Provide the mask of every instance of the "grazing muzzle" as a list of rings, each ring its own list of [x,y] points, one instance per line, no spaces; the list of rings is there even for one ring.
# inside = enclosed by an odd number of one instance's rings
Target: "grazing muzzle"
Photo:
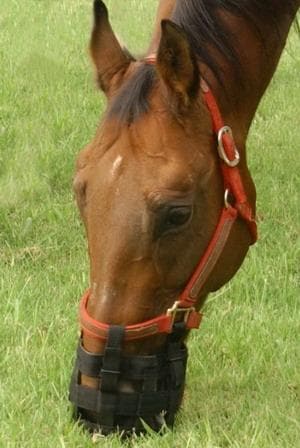
[[[85,428],[93,432],[100,432],[105,435],[117,430],[124,434],[133,432],[139,433],[145,430],[143,422],[154,430],[159,431],[164,425],[173,426],[174,417],[180,406],[184,389],[187,358],[187,350],[184,344],[180,342],[185,331],[185,325],[175,323],[173,333],[169,335],[163,348],[158,354],[143,356],[122,356],[122,345],[124,338],[124,327],[110,325],[106,346],[103,354],[95,354],[87,352],[83,347],[80,339],[77,351],[77,357],[70,385],[70,400],[75,406],[75,417],[81,421]],[[81,384],[81,374],[98,379],[100,384],[97,390]],[[123,382],[134,385],[131,391],[123,391],[118,385]]]

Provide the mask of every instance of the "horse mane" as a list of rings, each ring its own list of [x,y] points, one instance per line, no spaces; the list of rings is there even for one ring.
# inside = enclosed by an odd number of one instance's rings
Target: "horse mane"
[[[183,0],[177,0],[171,19],[173,21],[183,28],[199,60],[210,68],[220,83],[224,86],[221,69],[209,48],[214,48],[230,62],[237,82],[242,86],[243,80],[241,66],[238,55],[235,49],[233,34],[223,21],[220,13],[227,12],[237,17],[241,17],[247,21],[264,45],[263,30],[267,25],[274,27],[280,37],[278,24],[281,14],[292,14],[295,7],[295,0]],[[145,64],[138,68],[134,74],[124,85],[114,99],[108,110],[108,117],[117,117],[121,123],[131,124],[149,110],[149,95],[157,79],[155,68]]]

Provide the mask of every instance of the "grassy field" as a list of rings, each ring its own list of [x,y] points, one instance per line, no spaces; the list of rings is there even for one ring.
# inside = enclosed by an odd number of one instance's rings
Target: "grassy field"
[[[0,56],[1,60],[0,83],[0,362],[0,448],[26,448],[93,447],[92,439],[73,423],[67,393],[77,338],[77,307],[80,294],[87,285],[88,269],[85,239],[72,196],[71,187],[74,159],[80,148],[91,139],[103,107],[103,99],[95,90],[86,48],[89,35],[91,2],[87,0],[25,0],[2,0],[0,7]],[[205,307],[206,318],[200,332],[193,333],[190,340],[190,355],[185,402],[174,429],[161,436],[151,434],[128,443],[132,447],[213,448],[236,447],[275,448],[300,447],[300,402],[299,335],[300,331],[299,278],[300,114],[300,41],[292,32],[278,72],[256,116],[249,141],[249,160],[258,190],[258,200],[260,241],[251,251],[239,274],[223,289],[210,297]],[[140,52],[149,40],[156,1],[109,0],[112,19],[119,34],[133,51]],[[120,447],[118,436],[96,440],[97,446]]]

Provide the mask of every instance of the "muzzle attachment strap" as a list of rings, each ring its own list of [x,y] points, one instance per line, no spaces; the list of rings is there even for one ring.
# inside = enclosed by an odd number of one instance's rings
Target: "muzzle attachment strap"
[[[112,325],[109,328],[107,343],[105,348],[102,366],[100,373],[101,380],[100,385],[101,400],[99,408],[99,418],[103,427],[109,430],[114,427],[114,419],[117,402],[117,396],[120,373],[121,357],[122,345],[124,334],[124,327]]]

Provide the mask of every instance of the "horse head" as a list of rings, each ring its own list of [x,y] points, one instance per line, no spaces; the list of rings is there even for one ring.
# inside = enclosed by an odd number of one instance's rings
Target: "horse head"
[[[239,130],[238,121],[230,123],[235,133],[235,146],[229,126],[217,127],[222,117],[208,86],[201,78],[201,64],[190,40],[182,28],[169,20],[161,20],[157,49],[145,58],[135,59],[119,43],[110,25],[107,9],[100,0],[94,1],[94,25],[91,38],[90,49],[98,84],[107,97],[107,109],[94,138],[78,155],[74,186],[77,202],[87,235],[90,263],[90,288],[81,301],[82,335],[71,386],[71,400],[75,403],[79,416],[92,428],[108,432],[117,427],[124,430],[141,429],[140,417],[156,430],[161,427],[163,413],[168,424],[172,423],[182,398],[186,360],[185,340],[190,328],[198,327],[200,319],[199,311],[208,293],[221,287],[237,272],[253,239],[253,216],[255,212],[255,189],[247,168],[244,148],[246,133]],[[224,155],[224,148],[235,148],[231,161]],[[204,278],[199,287],[199,275]]]

